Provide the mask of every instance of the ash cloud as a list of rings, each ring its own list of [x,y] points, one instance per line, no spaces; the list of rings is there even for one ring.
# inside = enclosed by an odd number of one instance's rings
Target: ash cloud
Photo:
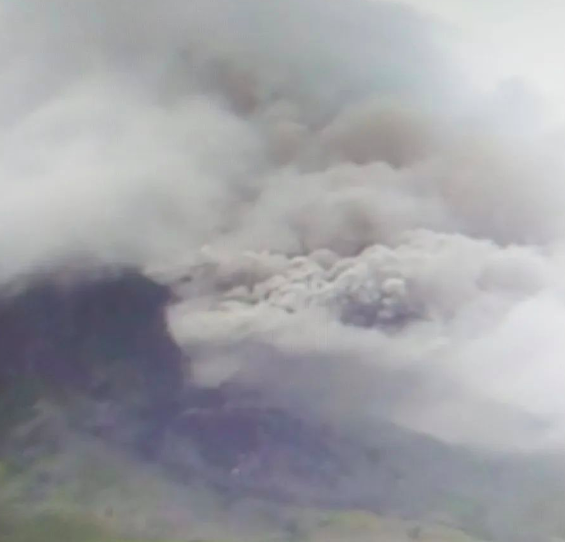
[[[542,101],[514,82],[488,95],[467,81],[448,30],[441,23],[404,6],[358,0],[346,2],[250,0],[81,2],[31,0],[2,4],[0,76],[0,277],[5,285],[33,273],[79,261],[80,265],[136,265],[174,285],[183,301],[170,309],[170,330],[192,357],[202,386],[216,386],[230,381],[262,390],[267,400],[345,424],[370,423],[372,417],[383,417],[447,439],[479,446],[533,448],[562,445],[557,438],[565,420],[565,405],[561,399],[563,295],[563,205],[561,131],[537,105]]]

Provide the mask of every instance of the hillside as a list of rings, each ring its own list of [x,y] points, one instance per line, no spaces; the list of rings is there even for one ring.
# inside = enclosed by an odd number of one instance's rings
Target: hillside
[[[251,390],[230,386],[207,391],[191,383],[189,363],[165,330],[164,309],[171,298],[165,288],[140,275],[130,272],[65,283],[46,282],[4,299],[0,313],[4,329],[2,350],[11,354],[2,358],[2,427],[0,504],[26,519],[21,541],[33,540],[33,521],[48,521],[49,529],[77,529],[75,519],[68,526],[58,515],[85,518],[130,534],[180,537],[191,532],[223,538],[231,525],[245,537],[279,531],[282,540],[395,540],[414,539],[467,540],[458,528],[479,537],[517,540],[516,535],[562,529],[559,503],[564,503],[559,471],[540,460],[482,454],[449,445],[383,422],[369,439],[265,405]],[[543,517],[534,517],[538,506],[544,507]],[[432,526],[440,519],[446,526]],[[103,536],[94,528],[92,536]],[[46,513],[52,520],[39,519]]]

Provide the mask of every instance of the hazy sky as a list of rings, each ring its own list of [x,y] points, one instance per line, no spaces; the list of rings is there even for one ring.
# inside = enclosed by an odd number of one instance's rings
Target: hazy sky
[[[553,100],[560,102],[565,96],[565,76],[562,67],[562,53],[565,43],[563,32],[563,23],[565,19],[565,3],[557,0],[405,0],[402,2],[411,5],[418,9],[432,13],[455,25],[469,47],[467,52],[472,59],[477,77],[488,84],[499,79],[516,76],[523,77]]]

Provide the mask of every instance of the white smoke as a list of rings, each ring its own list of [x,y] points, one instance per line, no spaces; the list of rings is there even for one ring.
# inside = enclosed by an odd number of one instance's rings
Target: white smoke
[[[507,83],[492,93],[482,93],[463,77],[466,70],[446,26],[407,7],[371,1],[273,0],[57,1],[2,2],[0,70],[0,277],[5,284],[33,272],[75,261],[146,266],[177,289],[183,301],[170,310],[171,331],[194,360],[196,377],[206,387],[232,381],[263,390],[266,399],[348,424],[381,416],[445,438],[477,445],[531,448],[561,444],[556,437],[564,425],[562,341],[565,202],[562,132],[543,111],[542,100],[520,83]]]

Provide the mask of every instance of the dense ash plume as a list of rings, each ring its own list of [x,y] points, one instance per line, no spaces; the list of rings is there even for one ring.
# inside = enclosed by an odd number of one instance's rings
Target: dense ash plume
[[[380,416],[449,439],[483,446],[533,448],[555,445],[565,417],[562,395],[563,247],[562,132],[550,123],[527,86],[509,83],[491,94],[481,93],[466,79],[449,31],[439,22],[404,6],[359,0],[346,2],[250,0],[79,2],[30,0],[3,4],[0,19],[2,41],[0,119],[0,278],[9,286],[31,275],[65,266],[134,265],[175,286],[181,301],[170,309],[170,330],[194,361],[201,386],[214,387],[232,381],[261,391],[271,403],[292,405],[309,415],[355,426]]]

